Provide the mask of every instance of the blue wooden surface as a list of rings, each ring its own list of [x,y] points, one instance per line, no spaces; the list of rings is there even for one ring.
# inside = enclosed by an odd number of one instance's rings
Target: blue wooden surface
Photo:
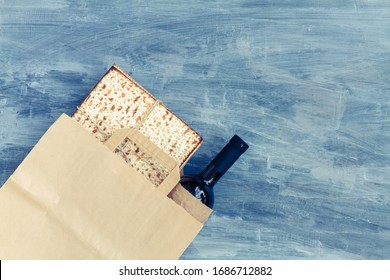
[[[216,195],[215,212],[199,235],[184,254],[182,259],[390,259],[390,2],[377,0],[315,1],[252,1],[143,1],[1,0],[0,6],[0,184],[4,183],[42,135],[61,113],[71,114],[109,67],[116,62],[204,137],[205,142],[186,167],[187,174],[201,170],[235,132],[250,144],[250,149],[219,182],[215,190]]]

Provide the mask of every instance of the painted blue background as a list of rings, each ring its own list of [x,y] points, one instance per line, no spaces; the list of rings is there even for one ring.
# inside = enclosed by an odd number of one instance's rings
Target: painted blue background
[[[62,112],[71,114],[109,67],[115,62],[126,70],[141,84],[202,135],[205,142],[186,167],[186,173],[199,172],[236,132],[250,144],[250,148],[216,186],[215,212],[199,235],[184,254],[182,259],[390,259],[390,3],[384,0],[272,1],[235,0],[231,1],[143,1],[0,0],[0,184],[4,183],[46,130]]]

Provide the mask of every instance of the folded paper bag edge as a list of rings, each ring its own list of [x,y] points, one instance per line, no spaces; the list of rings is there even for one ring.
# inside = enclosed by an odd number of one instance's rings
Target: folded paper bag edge
[[[106,146],[112,151],[127,137],[128,137],[132,140],[138,145],[144,149],[148,151],[148,152],[152,157],[156,157],[159,161],[163,162],[165,166],[171,170],[179,164],[170,156],[161,149],[147,137],[142,134],[137,128],[125,128],[116,130],[113,134],[104,144]]]
[[[169,174],[157,187],[163,194],[168,195],[180,180],[180,172],[179,165],[171,156],[167,154],[140,132],[135,128],[123,128],[115,131],[111,137],[103,144],[113,152],[127,136],[130,139],[138,146],[145,151],[151,156],[156,159],[160,162],[169,170]]]
[[[196,219],[203,224],[207,221],[211,214],[212,214],[213,210],[202,203],[189,192],[179,183],[172,190],[168,195],[169,199],[170,198],[183,208],[189,213]]]

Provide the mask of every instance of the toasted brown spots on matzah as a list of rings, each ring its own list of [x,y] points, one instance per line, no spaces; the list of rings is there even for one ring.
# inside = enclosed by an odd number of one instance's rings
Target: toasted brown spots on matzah
[[[183,122],[161,104],[154,107],[156,100],[153,96],[113,66],[99,82],[73,116],[73,118],[103,142],[107,140],[115,130],[122,128],[138,127],[141,132],[160,148],[176,160],[181,166],[190,155],[201,143],[201,137]]]
[[[183,160],[183,155],[188,156],[191,151],[189,151],[188,147],[194,147],[194,144],[189,145],[187,144],[196,142],[198,145],[201,140],[199,136],[195,132],[189,133],[184,133],[188,128],[188,126],[183,125],[182,121],[177,118],[163,106],[157,106],[151,113],[139,129],[140,131],[159,147],[167,153],[171,155],[175,160],[181,163]],[[168,116],[170,117],[163,117]]]

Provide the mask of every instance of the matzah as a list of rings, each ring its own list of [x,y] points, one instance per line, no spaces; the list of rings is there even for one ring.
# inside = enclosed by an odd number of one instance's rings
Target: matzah
[[[118,129],[135,127],[162,150],[173,158],[182,167],[202,142],[201,136],[193,130],[168,109],[151,94],[142,87],[119,67],[114,64],[97,84],[81,105],[77,109],[72,117],[103,143]],[[135,164],[138,155],[132,154],[133,160],[127,157],[127,161],[139,167],[139,163]],[[153,178],[154,183],[159,182],[158,178]]]

